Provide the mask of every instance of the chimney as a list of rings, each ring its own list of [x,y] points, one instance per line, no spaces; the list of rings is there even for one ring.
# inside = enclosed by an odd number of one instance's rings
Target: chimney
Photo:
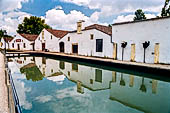
[[[83,20],[81,20],[77,22],[77,34],[81,34],[82,28],[82,22],[86,22]]]

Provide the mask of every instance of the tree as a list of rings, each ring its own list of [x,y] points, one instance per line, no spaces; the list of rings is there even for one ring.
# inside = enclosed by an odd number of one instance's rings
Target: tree
[[[45,20],[40,18],[41,17],[32,16],[29,18],[25,17],[21,25],[20,23],[18,26],[18,28],[17,32],[20,33],[30,34],[34,34],[38,35],[45,27],[47,29],[52,27],[48,26],[50,25],[45,24]]]
[[[7,34],[6,30],[2,30],[1,28],[0,33],[0,39],[3,37],[5,37],[3,36]]]
[[[143,11],[141,10],[143,9],[140,9],[136,10],[135,14],[134,21],[145,20],[146,18],[146,17]]]
[[[168,8],[168,5],[170,1],[170,0],[165,0],[165,3],[163,9],[162,7],[161,16],[163,17],[170,16],[170,5]]]

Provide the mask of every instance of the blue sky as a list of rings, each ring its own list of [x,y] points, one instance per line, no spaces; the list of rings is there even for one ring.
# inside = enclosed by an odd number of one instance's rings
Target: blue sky
[[[85,26],[96,23],[106,25],[116,23],[114,22],[132,21],[134,17],[134,12],[138,9],[143,9],[148,19],[149,18],[153,18],[158,15],[159,15],[164,4],[164,0],[122,0],[124,1],[116,0],[63,0],[0,0],[0,29],[5,29],[10,34],[15,34],[18,24],[22,23],[24,17],[37,16],[41,17],[41,18],[45,19],[46,23],[53,27],[55,29],[74,30],[76,27],[76,22],[79,20],[85,20],[84,26]]]

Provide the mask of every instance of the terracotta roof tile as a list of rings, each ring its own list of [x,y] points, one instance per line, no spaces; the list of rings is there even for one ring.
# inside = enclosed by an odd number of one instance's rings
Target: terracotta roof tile
[[[45,29],[56,37],[59,38],[63,38],[66,34],[67,36],[68,31],[59,30],[49,29]]]
[[[93,24],[95,25],[91,25],[84,28],[86,29],[83,30],[96,29],[100,31],[109,35],[112,35],[112,27],[104,26],[105,25]]]
[[[21,36],[30,41],[35,41],[38,37],[38,35],[28,34],[20,34]]]
[[[10,42],[15,38],[11,37],[4,37],[4,41],[6,42]]]

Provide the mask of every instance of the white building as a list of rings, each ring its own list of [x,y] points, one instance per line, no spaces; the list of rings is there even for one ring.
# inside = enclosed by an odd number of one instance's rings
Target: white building
[[[4,49],[5,47],[6,46],[6,49],[10,49],[10,44],[12,40],[14,39],[13,37],[3,37],[1,40],[1,41],[0,41],[1,43],[0,43],[0,47],[1,49]],[[6,45],[5,45],[6,44]]]
[[[170,45],[170,39],[169,35],[170,27],[170,20],[169,16],[164,18],[158,18],[150,19],[142,21],[125,22],[121,23],[117,23],[112,25],[112,42],[116,42],[114,44],[114,55],[118,60],[133,61],[139,62],[154,63],[161,63],[170,64],[170,53],[169,55],[170,49],[169,51]]]
[[[14,39],[10,42],[10,49],[17,50],[35,50],[35,40],[37,39],[38,35],[26,34],[17,34]]]
[[[59,30],[47,29],[44,28],[41,33],[40,33],[38,37],[35,41],[35,49],[41,51],[43,51],[47,49],[47,50],[55,52],[59,52],[59,45],[58,47],[59,43],[59,39],[63,38],[68,32],[68,31]]]
[[[113,45],[111,41],[111,33],[112,35],[111,27],[96,24],[83,28],[85,29],[80,28],[82,27],[82,23],[80,22],[78,22],[77,27],[77,31],[75,31],[69,32],[69,33],[59,40],[59,44],[60,52],[62,52],[70,54],[75,54],[87,56],[107,57],[113,58]]]

